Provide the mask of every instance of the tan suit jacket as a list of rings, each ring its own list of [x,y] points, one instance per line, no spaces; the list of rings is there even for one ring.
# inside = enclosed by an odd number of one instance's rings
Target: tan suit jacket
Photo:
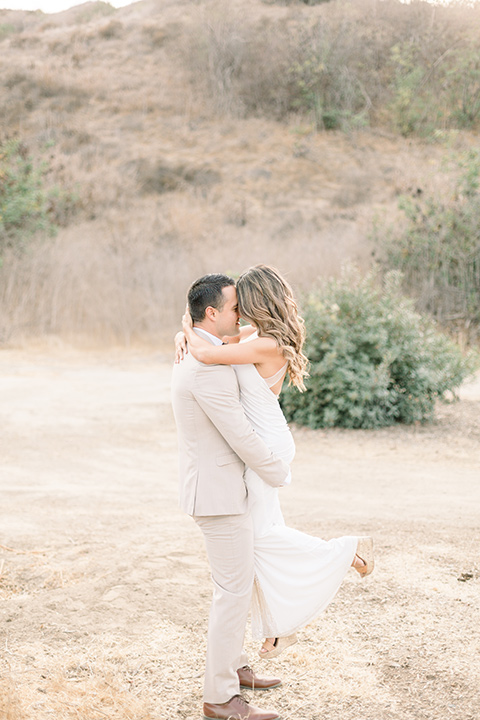
[[[205,516],[241,514],[247,510],[247,493],[244,477],[245,466],[251,468],[266,482],[274,487],[283,485],[289,473],[289,467],[284,461],[275,457],[248,422],[240,402],[238,382],[233,368],[227,365],[206,365],[199,362],[188,352],[184,360],[174,366],[172,381],[172,403],[178,431],[180,464],[180,506],[190,515]]]

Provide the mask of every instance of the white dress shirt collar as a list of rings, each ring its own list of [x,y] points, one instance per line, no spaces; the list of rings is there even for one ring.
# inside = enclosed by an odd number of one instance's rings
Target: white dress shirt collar
[[[194,326],[193,329],[195,333],[201,337],[208,340],[213,344],[218,346],[223,344],[221,339],[215,336],[202,328]]]

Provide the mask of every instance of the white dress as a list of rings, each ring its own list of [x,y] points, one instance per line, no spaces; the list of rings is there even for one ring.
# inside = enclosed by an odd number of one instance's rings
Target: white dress
[[[255,538],[255,578],[252,607],[252,634],[255,639],[287,636],[306,624],[327,607],[337,592],[355,556],[358,538],[350,536],[325,541],[286,526],[282,515],[277,489],[268,485],[248,468],[245,475],[248,491],[249,505],[253,519]],[[241,403],[251,424],[274,453],[290,463],[295,455],[294,441],[276,396],[270,389],[284,374],[285,368],[268,380],[261,377],[254,365],[233,365],[239,382]]]

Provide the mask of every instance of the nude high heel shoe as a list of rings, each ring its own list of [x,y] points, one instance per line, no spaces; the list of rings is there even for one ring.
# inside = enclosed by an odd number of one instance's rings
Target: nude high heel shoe
[[[279,655],[287,648],[297,642],[297,637],[295,633],[289,636],[275,638],[274,643],[268,640],[265,641],[262,647],[258,652],[258,655],[263,659],[271,659]]]
[[[364,564],[360,566],[353,565],[354,569],[363,577],[365,577],[373,572],[374,564],[373,541],[371,537],[359,537],[355,557],[360,559]]]

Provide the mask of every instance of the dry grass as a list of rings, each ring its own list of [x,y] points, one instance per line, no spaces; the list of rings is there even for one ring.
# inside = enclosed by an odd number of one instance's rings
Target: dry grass
[[[382,212],[390,222],[396,207],[396,192],[408,192],[413,183],[439,183],[442,150],[416,147],[416,162],[403,172],[404,157],[413,158],[413,147],[384,141],[385,175],[371,150],[339,135],[333,139],[275,129],[259,120],[240,125],[238,141],[219,138],[215,155],[205,163],[188,161],[190,150],[144,155],[144,148],[137,148],[137,158],[122,163],[122,186],[118,187],[116,174],[107,170],[103,178],[94,173],[97,161],[110,162],[110,150],[99,137],[87,138],[63,169],[57,149],[53,161],[67,188],[75,177],[81,178],[76,223],[61,230],[53,241],[39,239],[22,255],[6,254],[0,273],[1,342],[17,342],[21,336],[51,334],[67,337],[88,335],[104,342],[170,337],[183,312],[186,289],[196,277],[215,270],[238,273],[254,263],[265,262],[278,266],[301,293],[320,277],[336,274],[348,257],[366,269],[372,261],[373,247],[367,236],[376,213]],[[199,145],[208,142],[210,125],[196,134]],[[74,129],[61,143],[80,141]]]
[[[349,575],[333,606],[317,621],[302,631],[300,643],[267,668],[284,679],[284,687],[259,699],[252,692],[245,695],[264,707],[274,706],[285,720],[301,717],[310,720],[369,717],[384,720],[420,717],[430,720],[456,719],[475,720],[479,701],[478,650],[478,587],[480,572],[472,529],[449,526],[447,540],[440,527],[436,534],[433,525],[415,528],[404,520],[386,528],[374,527],[380,557],[375,577],[364,584]],[[2,662],[0,716],[3,720],[60,719],[164,720],[171,717],[196,718],[201,707],[202,669],[204,660],[208,582],[207,572],[199,585],[205,607],[193,605],[184,622],[171,622],[168,603],[160,610],[152,603],[151,621],[141,634],[119,629],[90,634],[87,622],[83,629],[68,626],[68,612],[62,611],[60,622],[44,623],[31,638],[7,637]],[[16,595],[26,607],[43,595],[43,603],[55,602],[55,585],[39,585],[35,578],[38,568],[23,568],[22,580],[16,579]],[[101,577],[94,563],[90,568],[89,583],[93,589]],[[138,611],[132,596],[122,612],[134,616]],[[61,596],[75,598],[75,588],[62,583]],[[110,613],[114,613],[118,594],[109,594]],[[173,576],[180,584],[173,594],[182,591],[180,565]],[[256,647],[249,641],[248,651],[254,659]],[[152,578],[142,588],[148,594]],[[66,606],[71,612],[74,607],[69,599]],[[320,530],[312,524],[308,529],[312,532]]]
[[[125,720],[192,720],[200,715],[207,618],[211,587],[206,556],[195,524],[178,510],[176,489],[177,445],[169,401],[170,363],[159,362],[158,352],[74,353],[65,347],[52,351],[3,351],[0,357],[2,390],[0,450],[2,460],[0,517],[4,539],[0,548],[0,720]],[[285,720],[412,720],[475,720],[478,714],[480,633],[478,535],[479,388],[476,398],[442,408],[435,425],[384,429],[372,432],[295,430],[297,449],[293,483],[283,504],[288,523],[320,537],[370,532],[375,536],[378,560],[375,573],[363,582],[351,571],[329,610],[301,632],[300,642],[274,662],[262,666],[249,639],[246,646],[256,670],[281,676],[283,687],[262,695],[246,693],[257,705],[276,708]]]
[[[196,276],[211,271],[240,272],[254,262],[276,264],[301,292],[322,276],[336,274],[346,260],[368,269],[375,251],[369,236],[375,217],[395,218],[398,193],[441,184],[443,148],[372,132],[317,134],[318,119],[292,112],[292,90],[286,66],[300,62],[299,48],[315,48],[329,36],[332,42],[326,62],[332,67],[364,64],[369,70],[369,87],[361,79],[370,101],[372,118],[382,105],[388,49],[394,40],[420,42],[428,30],[433,54],[451,36],[476,27],[475,12],[432,8],[425,3],[332,2],[314,6],[297,3],[230,2],[228,14],[223,3],[144,2],[117,11],[101,2],[49,17],[0,11],[0,21],[16,28],[1,40],[7,61],[0,69],[0,137],[19,136],[36,158],[49,166],[46,182],[76,196],[74,204],[62,209],[65,225],[51,244],[38,237],[23,256],[6,255],[0,268],[0,341],[15,342],[22,336],[46,333],[128,342],[139,337],[169,335],[181,316],[186,288]],[[475,143],[475,136],[443,134],[441,139],[455,148]]]
[[[47,242],[30,249],[27,257],[7,257],[3,266],[2,303],[8,310],[2,329],[3,341],[27,335],[57,334],[65,337],[87,335],[107,343],[118,341],[127,344],[146,335],[151,337],[166,324],[171,333],[171,314],[167,299],[177,280],[170,275],[168,267],[173,252],[166,242],[156,245],[129,238],[130,244],[112,237],[110,232],[101,244],[79,230],[69,242]]]

